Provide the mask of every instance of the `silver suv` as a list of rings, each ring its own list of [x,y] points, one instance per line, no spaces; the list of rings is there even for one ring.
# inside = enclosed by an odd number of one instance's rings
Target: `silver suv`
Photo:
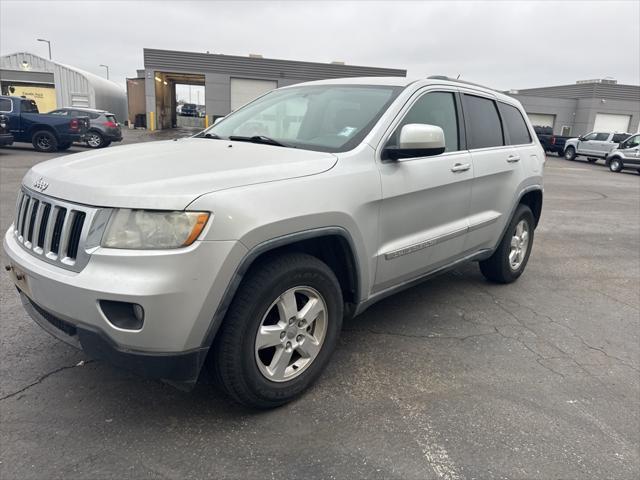
[[[500,283],[514,282],[526,268],[542,206],[544,153],[520,104],[509,96],[472,84],[435,77],[414,81],[403,78],[359,78],[312,82],[275,90],[250,103],[193,138],[118,147],[100,155],[82,153],[37,164],[25,175],[17,202],[16,220],[5,235],[4,247],[11,262],[7,266],[27,311],[48,333],[84,349],[87,354],[171,383],[194,384],[203,371],[211,374],[236,401],[255,407],[275,407],[299,395],[317,379],[333,353],[344,317],[355,316],[380,299],[464,262],[478,261],[485,278]]]
[[[612,151],[606,158],[606,163],[612,172],[619,172],[625,169],[636,169],[639,174],[640,172],[640,134],[636,134],[628,138],[620,144],[618,148]]]

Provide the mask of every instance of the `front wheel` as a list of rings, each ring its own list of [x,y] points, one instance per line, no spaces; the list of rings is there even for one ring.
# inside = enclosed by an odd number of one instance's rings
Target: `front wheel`
[[[480,262],[480,269],[485,278],[496,283],[511,283],[518,279],[523,272],[529,259],[534,238],[534,217],[528,205],[520,204],[517,209],[498,247],[491,257],[486,260]]]
[[[622,161],[621,163],[620,159],[613,157],[609,162],[609,167],[610,171],[615,172],[620,172],[622,170],[623,166]]]
[[[571,161],[575,159],[576,157],[576,152],[574,147],[567,147],[564,153],[564,158]]]
[[[233,399],[251,408],[271,408],[287,403],[303,392],[317,379],[328,363],[342,326],[343,303],[340,285],[331,269],[317,258],[306,254],[292,254],[278,256],[264,261],[251,269],[233,300],[217,338],[209,362],[213,362],[214,376]]]
[[[49,153],[57,151],[58,147],[58,142],[56,136],[52,132],[45,130],[35,132],[32,136],[32,144],[36,151],[42,152]]]

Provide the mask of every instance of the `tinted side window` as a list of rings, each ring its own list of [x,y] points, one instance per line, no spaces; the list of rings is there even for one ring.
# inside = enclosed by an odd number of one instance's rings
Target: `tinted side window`
[[[388,142],[389,145],[398,145],[398,141],[401,128],[407,124],[426,124],[438,126],[442,128],[445,136],[445,151],[455,151],[459,150],[458,128],[458,122],[456,106],[454,94],[449,92],[432,92],[424,95],[416,101],[398,126]]]
[[[499,103],[499,108],[507,133],[508,131],[509,143],[512,145],[519,145],[531,143],[531,137],[524,119],[518,109],[510,105]]]
[[[599,141],[604,141],[608,140],[609,136],[609,134],[607,133],[597,133],[597,134],[594,139],[594,140]]]
[[[88,114],[89,118],[94,120],[99,118],[100,116],[100,114],[96,113],[90,113]]]
[[[584,142],[585,141],[588,141],[595,140],[597,135],[596,133],[591,133],[583,137]]]
[[[66,116],[68,112],[65,110],[57,110],[49,112],[49,114],[54,115],[62,116]]]
[[[469,128],[467,133],[468,137],[469,148],[473,149],[500,146],[504,145],[502,127],[499,115],[494,101],[485,98],[464,94],[465,117]]]
[[[11,99],[6,98],[2,98],[1,100],[0,98],[0,112],[10,112],[12,109],[12,103]]]
[[[627,134],[614,134],[612,140],[615,143],[619,143],[623,141],[630,136]]]
[[[38,113],[38,108],[36,104],[33,100],[22,100],[21,103],[21,109],[22,113]]]

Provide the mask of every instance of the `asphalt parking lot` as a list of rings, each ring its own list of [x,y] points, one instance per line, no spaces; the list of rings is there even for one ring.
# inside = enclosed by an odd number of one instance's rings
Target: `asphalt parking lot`
[[[26,316],[7,275],[0,275],[1,322],[0,327],[0,479],[170,478],[425,479],[631,479],[640,476],[640,176],[636,173],[611,174],[604,166],[547,158],[545,204],[528,269],[518,282],[504,287],[486,283],[473,263],[383,301],[346,324],[336,355],[320,382],[298,401],[277,410],[257,413],[236,406],[206,384],[188,393],[117,370],[51,338]],[[57,155],[38,154],[26,145],[0,149],[0,223],[3,233],[9,226],[20,179],[30,166]],[[141,134],[135,141],[155,138]],[[68,153],[85,150],[74,146]]]

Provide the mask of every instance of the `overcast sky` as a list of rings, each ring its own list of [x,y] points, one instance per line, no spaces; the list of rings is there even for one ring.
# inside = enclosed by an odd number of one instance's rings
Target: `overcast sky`
[[[0,55],[24,50],[47,57],[47,44],[35,41],[38,37],[51,40],[54,59],[104,76],[104,71],[98,64],[109,64],[112,79],[121,84],[143,66],[143,47],[240,55],[259,52],[263,57],[325,62],[339,60],[355,65],[406,68],[410,77],[443,74],[481,83],[494,88],[509,89],[572,83],[580,79],[613,77],[621,83],[640,84],[640,0],[543,2],[419,1],[284,2],[152,1],[50,1],[0,0]]]

